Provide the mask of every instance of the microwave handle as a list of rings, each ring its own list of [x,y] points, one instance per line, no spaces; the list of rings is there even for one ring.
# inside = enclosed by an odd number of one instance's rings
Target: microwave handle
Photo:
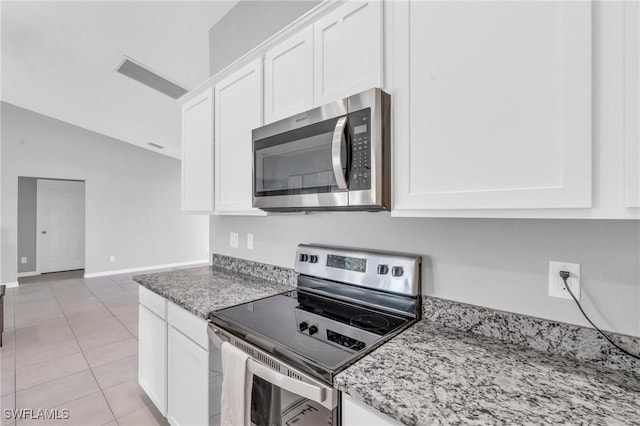
[[[333,133],[332,144],[332,161],[333,169],[338,188],[344,190],[348,189],[346,178],[342,166],[342,149],[343,141],[345,141],[344,133],[347,122],[347,117],[345,116],[338,119]]]

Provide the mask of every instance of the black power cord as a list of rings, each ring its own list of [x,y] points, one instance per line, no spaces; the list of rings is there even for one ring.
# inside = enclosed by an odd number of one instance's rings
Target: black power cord
[[[632,353],[623,348],[617,344],[599,328],[594,324],[584,311],[581,305],[572,292],[569,286],[567,281],[570,276],[570,272],[564,271],[560,271],[559,275],[563,280],[566,289],[569,293],[577,305],[579,309],[583,315],[587,320],[607,341],[616,348],[627,355],[640,360],[640,356]]]

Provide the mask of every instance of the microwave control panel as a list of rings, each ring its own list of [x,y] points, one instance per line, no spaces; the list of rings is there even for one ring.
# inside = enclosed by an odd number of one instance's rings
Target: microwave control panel
[[[351,140],[352,154],[351,169],[349,179],[349,190],[366,190],[371,188],[371,132],[370,123],[371,109],[368,108],[348,114],[349,132]]]

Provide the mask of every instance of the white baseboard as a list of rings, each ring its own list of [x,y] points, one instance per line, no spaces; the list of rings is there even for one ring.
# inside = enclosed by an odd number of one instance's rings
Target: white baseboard
[[[16,280],[15,282],[11,282],[3,283],[1,284],[6,286],[6,288],[11,288],[18,287],[19,285],[19,284]]]
[[[83,278],[90,278],[114,275],[136,272],[141,272],[158,269],[162,269],[185,266],[206,265],[210,263],[210,259],[203,259],[205,260],[200,260],[167,264],[124,269],[98,272],[85,273]]]
[[[30,272],[25,272],[17,273],[17,278],[20,278],[34,276],[41,275],[41,273],[36,271],[32,271]]]

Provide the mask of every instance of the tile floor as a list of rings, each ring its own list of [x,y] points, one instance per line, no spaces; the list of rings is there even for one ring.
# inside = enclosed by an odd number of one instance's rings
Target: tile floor
[[[109,425],[168,425],[137,384],[138,285],[127,275],[84,279],[81,270],[20,279],[20,287],[7,289],[4,301],[5,328],[3,346],[0,350],[0,425]],[[6,419],[5,409],[69,409],[69,420],[22,420]]]

